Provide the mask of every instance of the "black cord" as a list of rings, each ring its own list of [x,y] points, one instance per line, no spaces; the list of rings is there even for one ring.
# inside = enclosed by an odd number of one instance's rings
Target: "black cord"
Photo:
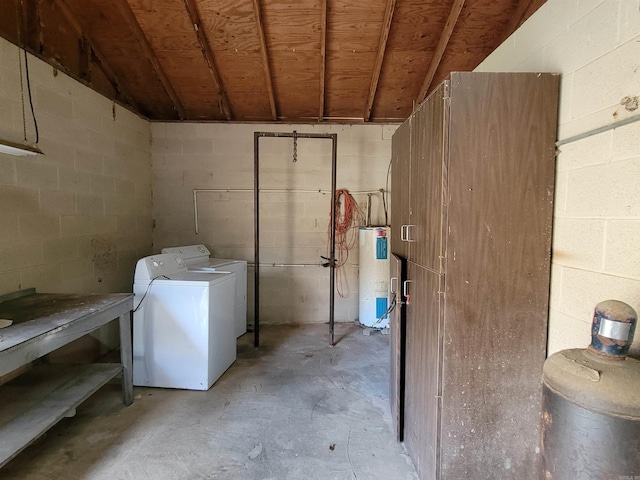
[[[153,283],[156,279],[161,278],[169,279],[170,278],[164,275],[160,275],[160,276],[153,278],[150,282],[145,292],[137,306],[133,309],[133,313],[135,313],[139,309],[150,290],[151,287]]]
[[[29,71],[28,62],[28,57],[26,49],[24,49],[25,68],[25,72],[27,85],[28,96],[35,130],[35,143],[37,144],[39,140],[39,132],[36,118],[34,108],[31,91]]]
[[[394,310],[396,306],[396,302],[397,294],[396,292],[392,292],[392,296],[390,300],[390,304],[386,311],[382,314],[372,326],[373,327],[374,327],[384,320],[384,319],[389,317],[390,315]]]
[[[383,201],[385,217],[385,226],[389,226],[388,220],[387,205],[387,197],[389,190],[389,178],[391,170],[392,162],[392,158],[389,163],[386,179],[386,186],[385,191],[383,194]]]

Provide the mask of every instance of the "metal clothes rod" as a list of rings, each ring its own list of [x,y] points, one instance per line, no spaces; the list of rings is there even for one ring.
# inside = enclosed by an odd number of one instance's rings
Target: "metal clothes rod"
[[[331,190],[315,189],[260,189],[260,193],[311,193],[330,194]],[[194,189],[193,193],[207,192],[230,193],[239,193],[254,192],[253,188],[218,188],[214,189]],[[385,189],[381,188],[379,189],[369,190],[353,191],[349,190],[349,194],[362,194],[385,193]]]
[[[331,198],[330,237],[330,252],[329,257],[330,279],[329,333],[331,346],[335,345],[334,332],[335,290],[335,269],[336,265],[335,254],[335,230],[336,210],[335,201],[337,157],[337,134],[320,134],[272,132],[254,132],[254,245],[255,251],[254,265],[254,346],[259,347],[259,282],[260,256],[259,227],[259,196],[260,192],[259,175],[259,141],[260,137],[285,138],[301,138],[328,139],[332,140]]]
[[[324,266],[320,263],[301,263],[297,264],[289,263],[260,263],[260,267],[320,267]],[[248,263],[247,266],[250,267],[255,267],[255,263]]]
[[[234,189],[230,188],[218,188],[216,189],[193,189],[194,218],[195,234],[199,233],[198,206],[197,193],[203,193],[253,193],[255,189],[239,188]],[[260,193],[303,193],[330,194],[332,191],[317,189],[319,190],[281,189],[260,189]],[[350,194],[355,195],[360,195],[376,193],[385,193],[384,188],[373,190],[350,191]]]

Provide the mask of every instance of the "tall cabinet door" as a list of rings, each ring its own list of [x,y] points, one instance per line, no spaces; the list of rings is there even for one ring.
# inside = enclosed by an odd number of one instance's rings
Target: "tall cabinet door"
[[[390,320],[390,340],[391,344],[390,353],[390,401],[392,420],[397,440],[403,442],[404,406],[405,371],[405,351],[406,329],[405,306],[402,294],[402,286],[406,276],[406,260],[394,254],[391,257],[391,277],[390,281],[392,300],[395,304]]]
[[[440,335],[441,327],[440,284],[442,275],[428,270],[408,261],[406,282],[407,304],[405,392],[405,412],[404,439],[407,450],[421,479],[436,479],[438,474],[439,454],[440,396],[441,346]]]
[[[391,193],[391,251],[405,258],[409,257],[409,243],[403,241],[401,237],[406,231],[406,226],[409,222],[409,200],[410,194],[407,187],[410,179],[411,119],[403,123],[394,134],[392,138],[392,170]]]
[[[410,192],[416,192],[411,195],[409,236],[411,241],[411,249],[410,260],[436,272],[442,272],[444,215],[444,189],[448,141],[448,96],[449,82],[443,82],[425,101],[416,112],[412,130],[411,147],[411,161]]]

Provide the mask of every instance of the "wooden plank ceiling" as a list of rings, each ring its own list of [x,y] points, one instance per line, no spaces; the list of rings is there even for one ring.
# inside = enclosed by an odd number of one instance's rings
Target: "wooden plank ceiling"
[[[403,120],[450,71],[470,71],[547,0],[288,0],[0,0],[0,34],[111,98],[152,120],[181,120],[287,122],[391,122]]]

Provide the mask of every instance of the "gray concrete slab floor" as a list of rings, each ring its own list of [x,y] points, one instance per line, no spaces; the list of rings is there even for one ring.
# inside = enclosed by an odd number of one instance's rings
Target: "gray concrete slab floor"
[[[245,480],[414,480],[418,477],[402,445],[395,441],[389,410],[389,335],[364,336],[356,324],[337,324],[336,329],[337,346],[329,347],[327,325],[285,326],[266,326],[261,329],[261,347],[254,350],[252,333],[239,339],[237,360],[208,392],[203,392],[135,387],[135,403],[127,408],[122,405],[118,385],[106,385],[79,408],[75,417],[63,420],[38,441],[0,470],[0,478],[39,480],[237,479]]]

